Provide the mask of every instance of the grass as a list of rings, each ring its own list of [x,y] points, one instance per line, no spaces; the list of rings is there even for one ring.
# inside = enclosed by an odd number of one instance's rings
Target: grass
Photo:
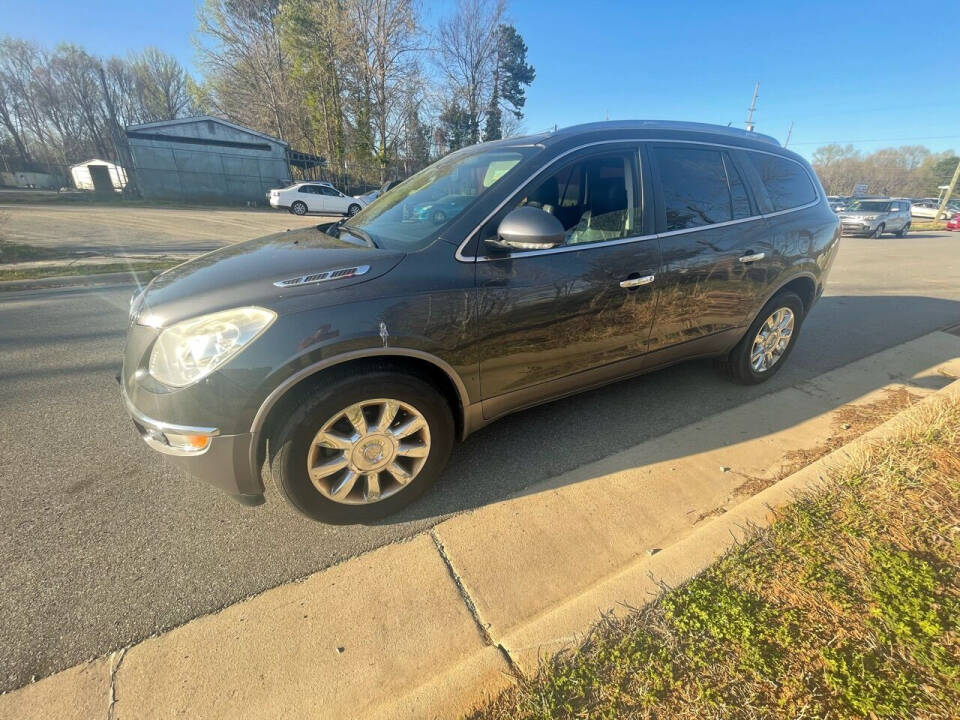
[[[25,280],[54,277],[83,276],[105,273],[155,271],[159,272],[184,262],[181,260],[162,261],[105,263],[101,264],[80,264],[45,266],[21,269],[6,269],[0,270],[0,281]]]
[[[946,221],[944,220],[936,221],[931,220],[927,221],[911,221],[911,231],[941,231],[946,229]]]
[[[805,496],[778,513],[777,521],[685,585],[665,592],[658,601],[621,619],[604,618],[581,648],[546,661],[536,677],[525,679],[471,716],[475,720],[589,718],[954,718],[960,703],[960,402],[923,405],[919,419],[896,438],[878,444],[856,461],[825,478],[821,492]]]
[[[21,243],[0,239],[0,263],[9,264],[23,262],[64,259],[73,259],[84,256],[82,253],[78,254],[56,248],[39,247]]]

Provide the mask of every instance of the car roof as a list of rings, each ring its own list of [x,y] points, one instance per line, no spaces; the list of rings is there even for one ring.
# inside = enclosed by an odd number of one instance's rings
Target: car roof
[[[657,120],[624,120],[596,122],[576,125],[551,131],[487,142],[480,145],[486,149],[504,148],[535,145],[543,147],[571,145],[579,140],[592,140],[641,139],[646,138],[662,140],[693,140],[732,145],[769,151],[774,150],[778,154],[798,158],[796,154],[782,147],[776,139],[770,136],[733,127],[696,122]],[[457,152],[474,150],[479,146],[474,145]]]

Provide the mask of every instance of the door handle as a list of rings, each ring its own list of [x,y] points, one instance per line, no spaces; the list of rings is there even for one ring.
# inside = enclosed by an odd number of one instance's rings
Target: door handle
[[[633,288],[652,283],[655,279],[655,275],[646,275],[648,276],[633,277],[620,281],[619,285],[622,288]]]
[[[766,253],[762,252],[744,255],[739,258],[739,262],[744,263],[750,263],[761,260],[765,258],[765,254]]]

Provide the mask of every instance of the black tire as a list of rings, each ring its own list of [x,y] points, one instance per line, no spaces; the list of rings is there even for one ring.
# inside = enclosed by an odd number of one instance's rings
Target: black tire
[[[885,230],[885,224],[881,223],[877,228],[874,234],[873,235],[874,238],[880,238]]]
[[[359,204],[354,203],[349,206],[347,212],[347,217],[351,217],[358,213],[362,209]]]
[[[290,212],[295,215],[302,216],[306,215],[308,211],[307,205],[303,201],[299,201],[299,200],[292,203],[290,207]]]
[[[901,230],[896,233],[897,238],[902,238],[906,236],[910,229],[911,222],[907,222]]]
[[[785,363],[794,347],[804,318],[805,310],[803,303],[799,296],[790,291],[781,291],[768,302],[759,313],[742,339],[721,363],[726,372],[735,382],[746,385],[758,384],[764,382],[776,374]],[[754,341],[761,327],[774,312],[783,307],[789,308],[794,313],[794,327],[787,346],[777,361],[769,368],[761,372],[754,370],[749,359]]]
[[[449,457],[454,438],[454,422],[449,404],[430,384],[418,377],[398,372],[374,370],[358,376],[341,376],[305,397],[283,426],[267,438],[270,455],[270,474],[274,485],[293,507],[311,519],[331,524],[351,524],[371,522],[396,512],[422,495],[440,475]],[[339,412],[355,403],[376,398],[390,398],[413,406],[426,420],[430,435],[430,451],[425,463],[413,480],[394,494],[377,501],[364,504],[345,504],[326,497],[313,485],[307,472],[307,454],[313,439],[325,422]]]

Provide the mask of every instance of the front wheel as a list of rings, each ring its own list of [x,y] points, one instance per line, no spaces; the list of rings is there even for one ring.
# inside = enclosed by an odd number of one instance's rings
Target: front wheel
[[[361,205],[354,203],[349,206],[347,212],[347,217],[352,217],[358,213],[361,209]]]
[[[877,228],[873,236],[875,238],[880,238],[885,230],[885,226],[882,222]]]
[[[794,346],[805,312],[801,299],[794,292],[784,291],[779,293],[766,304],[754,321],[745,335],[730,353],[724,363],[731,378],[740,384],[756,384],[766,381],[780,370]]]
[[[901,230],[896,234],[898,238],[902,238],[906,236],[910,229],[911,222],[907,222]]]
[[[295,201],[290,208],[291,213],[299,216],[303,216],[307,214],[308,210],[307,205],[302,201]]]
[[[421,496],[439,476],[449,458],[454,436],[454,423],[449,405],[444,398],[420,377],[387,371],[376,371],[335,380],[307,396],[278,432],[269,436],[270,472],[275,485],[290,504],[312,519],[333,524],[364,523],[390,515]]]

